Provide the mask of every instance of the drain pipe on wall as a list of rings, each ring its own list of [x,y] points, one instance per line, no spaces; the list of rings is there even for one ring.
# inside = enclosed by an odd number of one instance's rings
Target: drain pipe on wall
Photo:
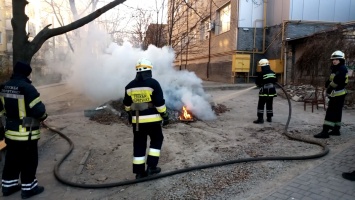
[[[286,85],[287,77],[286,78],[287,72],[286,74],[287,64],[287,54],[286,49],[287,51],[286,46],[285,44],[284,51],[284,73],[283,71],[284,75],[283,80],[284,78],[283,83],[283,85]]]
[[[252,58],[252,76],[254,76],[254,71],[256,71],[256,69],[254,69],[255,62],[254,59],[255,61],[256,45],[256,41],[257,23],[258,21],[262,21],[263,23],[263,30],[264,28],[263,32],[265,30],[264,23],[265,20],[261,19],[257,19],[255,20],[254,21],[254,30],[253,43]],[[263,53],[264,51],[264,45],[262,51]],[[263,35],[263,41],[265,40]]]
[[[284,20],[282,24],[282,36],[281,41],[282,45],[281,49],[281,53],[280,58],[281,56],[281,62],[283,59],[283,65],[284,70],[283,75],[283,80],[282,80],[284,85],[285,85],[287,80],[286,75],[287,75],[286,71],[287,67],[287,48],[285,36],[286,34],[285,32],[287,23],[289,23],[289,20]]]
[[[210,29],[209,34],[208,50],[208,59],[206,73],[206,77],[208,81],[209,79],[209,72],[211,57],[211,34],[212,36],[211,32],[212,32]],[[211,23],[212,19],[212,0],[210,0],[210,14],[209,21],[210,19],[209,23]]]

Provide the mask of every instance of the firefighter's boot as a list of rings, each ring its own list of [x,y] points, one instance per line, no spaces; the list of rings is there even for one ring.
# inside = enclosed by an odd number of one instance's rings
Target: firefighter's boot
[[[352,181],[355,181],[355,171],[347,173],[342,173],[342,177],[345,179]]]
[[[159,167],[150,167],[148,166],[147,170],[147,174],[148,176],[160,173],[161,172],[161,168]]]
[[[32,189],[30,190],[22,190],[22,191],[21,195],[22,199],[26,199],[41,193],[44,191],[44,187],[40,186],[37,186]]]
[[[140,179],[146,177],[147,177],[147,173],[145,172],[141,173],[136,174],[136,179]]]
[[[325,125],[323,125],[323,130],[319,133],[313,136],[316,138],[329,138],[329,132],[328,134],[329,130],[329,127]]]
[[[272,117],[267,117],[267,122],[272,122]]]
[[[8,187],[2,187],[2,190],[3,196],[8,196],[16,192],[21,190],[21,186],[19,185],[14,185],[16,186]]]
[[[263,124],[264,122],[263,118],[258,118],[257,120],[253,121],[253,123],[258,124]]]
[[[329,133],[329,135],[338,136],[340,136],[340,126],[334,126],[333,128]]]

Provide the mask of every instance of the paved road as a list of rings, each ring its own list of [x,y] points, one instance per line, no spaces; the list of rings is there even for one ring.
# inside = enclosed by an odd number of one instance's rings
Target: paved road
[[[332,155],[327,155],[325,161],[315,167],[296,177],[282,187],[276,189],[263,199],[265,200],[355,200],[355,181],[349,181],[342,178],[341,173],[346,172],[355,171],[355,145],[350,146],[338,154]],[[204,87],[208,90],[212,90],[218,88],[226,88],[230,89],[233,87],[249,88],[253,86],[253,84],[244,84],[234,85],[209,82],[204,82]]]
[[[355,171],[355,145],[349,147],[337,154],[332,156],[328,156],[324,162],[300,175],[282,187],[278,188],[263,200],[355,200],[355,181],[349,181],[342,178],[341,173],[346,172]]]

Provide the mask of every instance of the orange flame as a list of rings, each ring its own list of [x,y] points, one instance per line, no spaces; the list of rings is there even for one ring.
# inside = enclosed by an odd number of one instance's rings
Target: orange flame
[[[182,120],[192,120],[192,117],[188,112],[185,106],[183,106],[183,115],[182,115],[179,117],[181,121]]]

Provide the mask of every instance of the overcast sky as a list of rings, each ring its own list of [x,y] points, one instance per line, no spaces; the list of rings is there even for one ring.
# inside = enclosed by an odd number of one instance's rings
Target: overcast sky
[[[156,18],[156,11],[158,7],[159,12],[160,10],[159,16],[161,16],[161,12],[163,12],[165,13],[164,16],[166,16],[167,8],[165,8],[162,10],[163,2],[165,5],[165,7],[167,7],[167,4],[168,0],[147,0],[143,2],[142,0],[127,0],[122,4],[124,5],[119,5],[122,9],[126,8],[128,12],[129,11],[134,9],[132,8],[141,8],[145,10],[149,10],[153,11],[153,14],[155,14],[153,17],[154,21]],[[164,23],[166,23],[166,17],[163,22]],[[158,18],[160,19],[160,17]],[[133,9],[130,9],[131,8]]]

